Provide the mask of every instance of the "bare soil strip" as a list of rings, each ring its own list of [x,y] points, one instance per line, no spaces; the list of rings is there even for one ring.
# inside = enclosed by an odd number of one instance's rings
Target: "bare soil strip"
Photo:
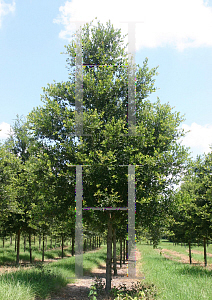
[[[178,252],[172,250],[166,249],[159,250],[161,249],[159,249],[154,249],[157,251],[161,253],[165,258],[175,261],[187,264],[189,264],[189,255],[182,254]],[[192,257],[192,265],[204,266],[204,262],[203,260],[199,261],[195,260]],[[212,269],[212,264],[208,264],[208,267],[206,268]],[[202,254],[202,252],[200,251],[196,251],[198,254]],[[194,251],[191,252],[195,253],[195,251]]]
[[[194,250],[190,250],[193,252],[191,253],[198,254],[202,254],[200,255],[204,256],[204,252],[202,251]],[[212,257],[212,254],[211,253],[207,253],[208,258],[209,257]],[[187,250],[186,250],[187,252],[189,251]]]

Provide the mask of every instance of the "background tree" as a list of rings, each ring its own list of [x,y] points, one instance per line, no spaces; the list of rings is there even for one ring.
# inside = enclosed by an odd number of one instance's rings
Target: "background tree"
[[[205,267],[207,264],[206,243],[211,237],[211,215],[212,211],[211,196],[212,163],[211,156],[211,152],[207,155],[199,156],[188,166],[187,173],[183,179],[180,187],[175,195],[175,204],[172,211],[172,220],[170,223],[170,228],[174,234],[175,242],[180,242],[189,243],[190,262],[191,264],[191,243],[195,243],[202,239],[203,242]]]
[[[10,228],[10,232],[15,232],[17,235],[17,251],[16,264],[19,265],[20,236],[22,231],[24,232],[29,231],[29,212],[31,204],[28,196],[27,183],[27,176],[25,166],[25,164],[29,158],[29,148],[32,140],[27,131],[26,124],[23,119],[18,117],[13,127],[10,137],[6,140],[5,145],[9,152],[13,153],[16,157],[17,161],[19,160],[20,162],[18,171],[14,169],[13,171],[16,172],[17,179],[16,182],[16,198],[17,208],[8,218],[4,225],[5,228]]]
[[[195,203],[197,212],[196,213],[195,220],[199,236],[203,239],[204,252],[204,256],[205,266],[207,266],[207,260],[206,245],[209,238],[211,238],[212,230],[211,218],[212,210],[212,203],[211,199],[212,189],[211,191],[212,185],[212,154],[210,153],[207,155],[203,155],[202,157],[198,156],[195,162],[194,167],[194,172],[192,178],[193,183],[194,181],[195,189],[195,193],[196,199]]]
[[[21,162],[19,158],[5,147],[5,145],[0,145],[0,201],[0,210],[1,212],[0,217],[0,221],[1,231],[4,236],[11,232],[11,226],[6,226],[6,224],[9,224],[9,220],[14,213],[17,213],[18,209],[17,195],[18,193],[18,174],[21,169]]]

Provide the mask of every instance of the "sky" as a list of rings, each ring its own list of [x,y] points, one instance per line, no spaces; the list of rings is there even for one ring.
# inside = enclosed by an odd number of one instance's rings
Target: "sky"
[[[212,11],[212,0],[205,1],[201,0],[136,0],[126,1],[118,0],[114,1],[86,0],[58,1],[46,0],[42,1],[30,0],[0,0],[0,122],[0,139],[4,140],[17,115],[26,116],[35,107],[43,105],[40,99],[42,94],[42,87],[46,87],[48,83],[67,81],[68,77],[68,71],[66,67],[66,58],[64,45],[67,45],[76,29],[75,21],[89,22],[96,18],[103,24],[110,20],[115,28],[121,28],[123,34],[128,33],[128,21],[136,21],[135,42],[136,53],[135,62],[141,66],[147,56],[149,69],[158,66],[158,74],[154,85],[159,89],[148,98],[153,102],[160,98],[161,103],[169,103],[174,111],[179,112],[186,117],[181,126],[188,132],[182,142],[186,147],[190,147],[191,156],[195,158],[199,154],[208,153],[212,144]]]

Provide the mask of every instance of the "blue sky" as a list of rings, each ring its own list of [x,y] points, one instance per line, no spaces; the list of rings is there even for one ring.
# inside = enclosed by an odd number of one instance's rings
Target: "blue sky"
[[[162,103],[169,103],[177,111],[185,115],[186,120],[181,124],[185,130],[191,130],[183,140],[183,144],[190,147],[194,157],[198,154],[211,151],[209,147],[212,143],[212,18],[212,1],[190,0],[132,0],[128,2],[107,0],[107,3],[99,0],[86,0],[58,1],[46,0],[42,1],[30,0],[21,1],[13,0],[0,0],[0,103],[1,107],[0,114],[0,139],[4,139],[17,114],[26,116],[35,106],[43,105],[40,99],[42,89],[48,83],[66,81],[68,77],[68,73],[65,67],[66,61],[66,55],[60,53],[65,51],[64,45],[68,44],[71,35],[75,29],[73,21],[82,21],[89,22],[96,17],[104,23],[110,19],[116,28],[121,28],[123,34],[127,33],[127,24],[122,22],[133,21],[144,22],[136,24],[136,63],[142,64],[144,58],[148,56],[150,68],[159,66],[155,84],[159,89],[149,98],[154,102],[159,97]]]

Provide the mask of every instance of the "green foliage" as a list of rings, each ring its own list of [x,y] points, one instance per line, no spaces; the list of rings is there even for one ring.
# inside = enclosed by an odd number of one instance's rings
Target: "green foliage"
[[[126,284],[121,285],[117,288],[115,288],[112,290],[112,294],[116,296],[114,300],[118,300],[122,299],[125,300],[129,299],[131,300],[144,299],[148,300],[155,299],[157,293],[154,285],[148,285],[138,281],[134,283],[133,283],[130,288],[127,289],[125,285]]]
[[[21,163],[20,159],[5,147],[5,145],[0,145],[0,201],[0,212],[1,210],[0,218],[0,222],[6,221],[9,216],[17,211],[18,211],[18,204],[16,200],[16,199],[18,192],[17,188],[18,180],[18,175],[21,169]]]
[[[96,296],[97,294],[96,288],[93,284],[90,288],[89,294],[88,295],[89,299],[93,300],[97,300]]]
[[[130,288],[126,288],[125,284],[120,285],[117,287],[113,287],[110,292],[110,296],[115,300],[121,300],[121,299],[125,300],[129,299],[132,300],[143,299],[150,300],[155,299],[156,293],[156,289],[154,285],[147,285],[137,281],[137,282],[132,284]],[[103,283],[101,278],[96,277],[94,280],[95,282],[90,288],[89,297],[91,297],[90,299],[94,300],[95,299],[96,300],[97,295],[103,295],[104,293],[105,288],[105,284]]]

